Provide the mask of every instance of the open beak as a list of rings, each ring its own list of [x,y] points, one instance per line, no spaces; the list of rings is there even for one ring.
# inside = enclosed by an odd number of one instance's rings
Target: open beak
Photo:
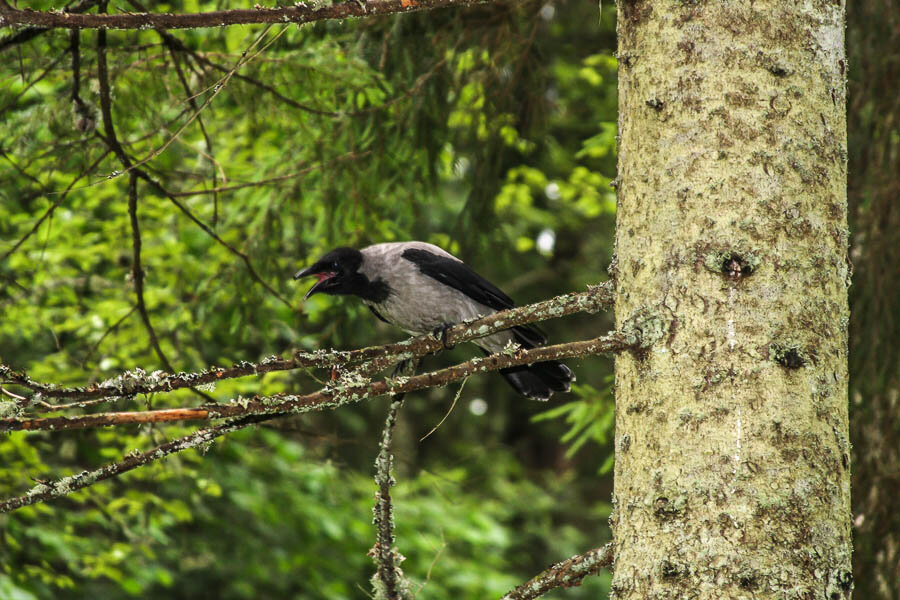
[[[310,276],[316,276],[318,280],[308,291],[303,299],[307,299],[314,294],[320,291],[320,287],[328,280],[335,276],[336,272],[316,272],[313,267],[311,267],[298,271],[294,276],[294,280]]]

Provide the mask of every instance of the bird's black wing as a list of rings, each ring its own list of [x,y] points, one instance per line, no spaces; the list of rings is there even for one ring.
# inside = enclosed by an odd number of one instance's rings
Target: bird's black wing
[[[502,291],[462,262],[421,249],[410,248],[403,251],[402,257],[416,265],[420,272],[463,293],[477,302],[497,310],[509,309],[515,306],[514,301]]]
[[[418,267],[421,273],[463,293],[474,301],[499,311],[515,307],[514,301],[497,287],[478,274],[463,262],[433,253],[423,249],[410,248],[404,251],[401,256]],[[519,342],[526,347],[533,347],[545,343],[546,337],[541,330],[534,326],[516,326],[513,329]]]
[[[374,307],[370,305],[366,305],[373,314],[380,320],[385,323],[390,324],[391,324],[388,320],[383,317]]]

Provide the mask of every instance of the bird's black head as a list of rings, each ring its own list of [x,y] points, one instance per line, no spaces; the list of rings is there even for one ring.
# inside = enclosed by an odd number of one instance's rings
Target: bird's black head
[[[318,282],[312,286],[306,294],[305,298],[320,292],[332,295],[360,294],[360,289],[365,287],[369,280],[358,271],[363,259],[361,252],[355,249],[344,247],[340,247],[328,252],[312,265],[294,274],[294,280],[312,275],[318,277]]]

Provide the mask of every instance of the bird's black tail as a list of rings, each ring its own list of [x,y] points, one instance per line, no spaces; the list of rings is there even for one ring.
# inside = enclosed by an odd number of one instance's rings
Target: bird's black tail
[[[553,392],[569,392],[571,382],[575,380],[575,375],[567,366],[557,361],[547,361],[499,370],[499,372],[516,391],[530,399],[545,401],[549,399]],[[543,345],[546,341],[546,337],[542,331],[533,325],[527,325],[511,328],[515,339],[523,348],[529,349]]]
[[[567,392],[570,388],[570,384],[575,378],[574,373],[565,365],[556,361],[548,361],[504,369],[499,371],[514,389],[521,394],[531,399],[545,401],[549,399],[553,392]]]

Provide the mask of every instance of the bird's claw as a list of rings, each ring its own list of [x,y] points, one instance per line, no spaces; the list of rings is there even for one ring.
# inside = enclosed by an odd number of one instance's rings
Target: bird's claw
[[[409,367],[411,359],[404,359],[397,363],[392,373],[391,377],[395,378],[399,376],[404,375]]]
[[[455,325],[452,323],[445,323],[435,328],[432,332],[433,337],[438,340],[442,343],[444,349],[451,350],[456,346],[454,345],[450,345],[447,340],[448,336],[448,331]]]

